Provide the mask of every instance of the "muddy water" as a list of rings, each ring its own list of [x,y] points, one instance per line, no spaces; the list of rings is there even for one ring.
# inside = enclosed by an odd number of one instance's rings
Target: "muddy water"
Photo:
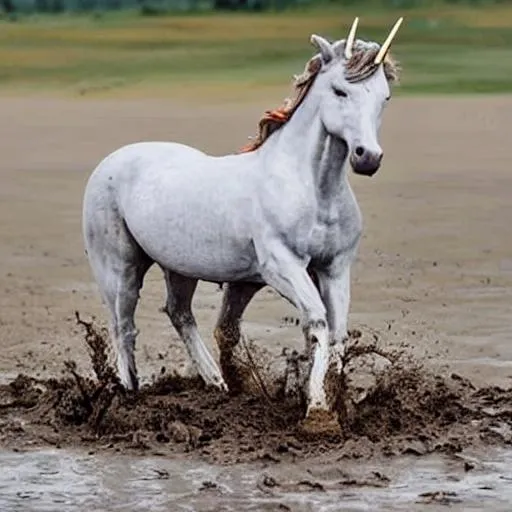
[[[330,464],[313,460],[299,464],[291,464],[216,466],[189,459],[154,457],[104,456],[66,450],[44,450],[20,453],[3,451],[0,455],[0,511],[46,511],[65,510],[69,512],[94,509],[104,511],[193,511],[286,510],[300,511],[369,510],[422,510],[429,503],[428,511],[450,505],[452,510],[509,510],[512,499],[512,451],[492,450],[484,458],[473,456],[466,459],[438,456],[396,458],[378,463],[336,461]]]

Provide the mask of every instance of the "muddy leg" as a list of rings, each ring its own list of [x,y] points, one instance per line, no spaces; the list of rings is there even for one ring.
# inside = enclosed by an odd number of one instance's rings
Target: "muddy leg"
[[[326,385],[329,407],[335,409],[341,413],[346,409],[345,383],[343,375],[343,364],[347,338],[348,318],[350,299],[350,261],[346,259],[339,260],[329,268],[318,272],[318,277],[320,293],[327,310],[327,316],[330,333],[329,361],[326,379]]]
[[[134,354],[136,337],[138,333],[134,321],[134,316],[145,274],[152,264],[151,260],[135,247],[125,245],[122,252],[112,251],[105,254],[99,253],[90,254],[91,264],[102,298],[110,313],[110,335],[116,346],[118,376],[122,385],[129,390],[138,390],[138,380]]]
[[[328,272],[318,272],[320,292],[327,310],[327,314],[330,332],[331,354],[336,361],[338,373],[342,372],[342,361],[348,336],[348,317],[350,301],[350,267],[349,262],[336,267]]]
[[[220,361],[223,376],[229,387],[230,391],[235,392],[241,390],[243,383],[243,377],[233,360],[233,350],[240,340],[240,323],[244,312],[253,297],[264,285],[252,283],[228,283],[223,298],[221,309],[214,332],[214,336],[218,345],[220,352]]]
[[[329,357],[329,337],[326,310],[319,293],[307,271],[296,257],[285,248],[280,245],[274,247],[257,247],[261,252],[258,256],[261,263],[261,273],[266,282],[284,297],[288,299],[301,313],[303,330],[305,335],[306,349],[311,361],[311,368],[307,385],[307,398],[308,402],[306,416],[302,427],[307,431],[314,432],[340,430],[336,414],[329,410],[325,387],[325,379],[328,367]]]
[[[140,269],[126,268],[123,273],[116,289],[115,316],[116,336],[118,344],[117,366],[118,372],[121,382],[127,389],[138,390],[138,381],[137,372],[134,354],[136,337],[138,334],[134,321],[135,310],[139,299],[139,292],[142,286],[142,278]]]
[[[147,261],[141,261],[137,263],[131,263],[117,261],[117,265],[100,267],[96,265],[95,272],[99,276],[98,283],[103,300],[110,313],[110,335],[116,346],[117,357],[116,361],[118,376],[122,385],[129,390],[138,390],[138,380],[134,354],[136,337],[138,333],[134,321],[134,316],[139,297],[139,292],[142,286],[144,276],[151,264]]]
[[[191,310],[191,303],[197,284],[197,279],[190,279],[170,271],[164,270],[168,296],[167,299],[167,312],[172,324],[180,336],[186,347],[189,355],[198,372],[206,384],[215,386],[227,392],[227,386],[216,363],[208,349],[205,345],[199,334],[195,320]]]

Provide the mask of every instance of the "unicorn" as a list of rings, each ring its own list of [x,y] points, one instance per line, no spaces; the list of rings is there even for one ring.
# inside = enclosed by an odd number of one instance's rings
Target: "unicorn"
[[[223,373],[199,334],[191,304],[199,280],[226,285],[215,332],[221,362],[228,363],[240,338],[240,323],[246,307],[261,288],[268,285],[299,310],[309,365],[303,387],[306,402],[304,424],[336,420],[332,402],[326,391],[326,376],[333,361],[337,372],[342,372],[342,357],[346,341],[350,296],[350,269],[356,255],[362,231],[362,215],[348,179],[349,166],[358,175],[373,176],[381,165],[383,152],[377,138],[384,108],[390,97],[391,84],[398,79],[398,65],[388,52],[403,18],[397,21],[383,44],[355,39],[358,22],[356,18],[346,39],[333,42],[313,33],[311,40],[318,50],[295,81],[295,98],[286,102],[282,109],[267,113],[260,122],[258,137],[239,153],[213,157],[195,148],[175,142],[140,142],[123,146],[105,157],[90,175],[84,192],[82,228],[87,257],[102,299],[110,315],[110,333],[117,349],[117,370],[121,384],[128,390],[138,390],[138,379],[134,353],[137,332],[134,316],[145,274],[154,263],[162,269],[167,291],[166,312],[187,350],[193,365],[206,384],[227,392],[230,375]]]

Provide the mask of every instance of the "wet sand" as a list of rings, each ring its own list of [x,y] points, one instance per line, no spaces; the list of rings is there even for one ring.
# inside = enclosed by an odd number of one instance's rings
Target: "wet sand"
[[[453,511],[506,511],[510,510],[512,471],[510,465],[511,451],[493,450],[470,471],[463,471],[463,460],[431,456],[420,458],[405,457],[387,464],[384,473],[380,461],[340,463],[311,460],[307,463],[270,466],[264,463],[231,467],[219,467],[189,458],[173,459],[89,455],[78,451],[46,450],[30,453],[0,454],[1,466],[18,467],[16,474],[4,472],[0,475],[0,504],[4,510],[52,512],[57,508],[72,512],[93,508],[105,512],[120,510],[182,511],[191,510],[201,512],[241,510],[275,512],[325,512],[338,511],[343,502],[343,510],[352,512],[382,510],[397,511],[444,510],[448,508]]]
[[[511,99],[507,97],[479,98],[395,99],[390,105],[383,124],[382,141],[385,153],[383,168],[373,179],[350,176],[364,216],[365,231],[354,273],[350,325],[370,338],[375,332],[380,348],[392,350],[405,344],[409,355],[449,382],[452,373],[469,379],[475,388],[497,386],[508,389],[512,378],[510,332],[512,281],[512,240],[510,236],[510,191],[512,186],[507,140]],[[73,358],[81,375],[92,375],[82,329],[75,323],[74,310],[105,324],[106,318],[84,257],[80,229],[81,199],[86,178],[101,158],[119,145],[140,140],[180,140],[217,154],[237,150],[254,131],[260,113],[278,101],[228,106],[180,106],[161,101],[64,101],[40,99],[0,100],[0,106],[9,122],[0,127],[0,256],[2,263],[0,270],[0,371],[7,382],[21,372],[42,379],[61,376],[65,361]],[[164,368],[182,370],[186,363],[185,351],[160,309],[164,301],[164,286],[157,269],[151,270],[146,280],[136,320],[141,331],[136,357],[143,381],[147,383]],[[286,347],[302,348],[300,328],[284,319],[295,314],[291,307],[267,288],[258,294],[246,313],[244,331],[274,358]],[[210,343],[221,294],[214,285],[201,284],[194,305],[201,333]],[[14,443],[12,433],[0,427],[2,445],[8,449],[49,444],[31,432],[26,445]],[[475,440],[476,457],[482,457],[487,449]],[[507,444],[507,433],[495,437],[496,444]],[[300,460],[322,455],[305,451]],[[501,405],[508,410],[509,402],[500,395]],[[492,500],[498,507],[499,491]]]

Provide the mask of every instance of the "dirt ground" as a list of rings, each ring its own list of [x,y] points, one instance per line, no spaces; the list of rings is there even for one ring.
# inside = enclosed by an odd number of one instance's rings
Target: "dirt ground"
[[[509,443],[510,392],[512,349],[511,338],[512,252],[508,129],[512,97],[479,98],[394,98],[386,113],[381,138],[385,154],[382,170],[372,179],[350,176],[364,216],[365,231],[353,275],[350,327],[362,331],[365,340],[377,335],[379,348],[390,351],[405,346],[408,355],[425,364],[432,377],[417,371],[384,373],[380,382],[363,400],[345,427],[360,438],[350,456],[366,450],[365,440],[392,433],[398,418],[407,418],[398,430],[409,442],[398,450],[420,453],[450,445],[450,437],[470,443],[493,438]],[[107,319],[87,265],[80,230],[82,193],[88,176],[100,159],[122,144],[143,140],[178,140],[217,154],[238,150],[255,131],[260,112],[278,102],[274,97],[263,103],[192,107],[161,100],[60,100],[44,98],[0,99],[4,120],[0,127],[0,372],[5,384],[20,373],[41,379],[62,376],[65,360],[74,359],[78,375],[92,375],[83,326],[77,325],[74,311],[105,326]],[[203,454],[221,462],[250,459],[253,455],[275,457],[291,452],[320,453],[325,449],[310,441],[299,445],[286,421],[295,422],[298,412],[291,406],[275,415],[270,405],[240,396],[232,403],[189,382],[165,381],[151,385],[142,403],[128,400],[119,405],[115,433],[103,424],[101,433],[138,447],[145,443],[132,435],[143,427],[193,447],[199,445]],[[186,364],[185,350],[160,308],[164,302],[164,285],[156,268],[147,275],[137,316],[139,330],[137,361],[142,381],[148,384],[165,370],[182,370]],[[285,319],[296,312],[268,288],[258,294],[245,315],[244,332],[273,358],[286,347],[302,348],[301,329]],[[18,380],[0,392],[2,409],[34,407],[38,418],[55,405],[40,398],[77,400],[62,393],[63,382]],[[201,333],[210,342],[221,295],[216,285],[201,284],[194,305]],[[166,420],[177,423],[149,427],[127,419],[137,407],[159,409],[162,390],[184,395],[188,410],[178,398]],[[62,421],[91,424],[96,404],[70,418],[61,406],[56,413]],[[234,418],[241,408],[248,412],[238,415],[245,423],[230,437],[222,436],[228,427],[226,418]],[[425,424],[413,425],[418,418],[407,407],[422,396]],[[106,388],[84,380],[87,393],[96,399]],[[4,428],[1,435],[4,445],[24,438]],[[460,431],[460,422],[480,422],[477,430]],[[393,414],[379,406],[392,400],[398,407]],[[257,440],[273,436],[274,455],[268,453],[269,443]],[[238,439],[238,448],[226,456],[226,445]],[[93,442],[83,431],[72,442]],[[65,383],[76,390],[78,382],[68,373]],[[60,442],[54,431],[46,439],[52,445]],[[218,417],[207,410],[214,402]],[[492,403],[495,412],[481,412]],[[347,441],[335,439],[338,449]]]

